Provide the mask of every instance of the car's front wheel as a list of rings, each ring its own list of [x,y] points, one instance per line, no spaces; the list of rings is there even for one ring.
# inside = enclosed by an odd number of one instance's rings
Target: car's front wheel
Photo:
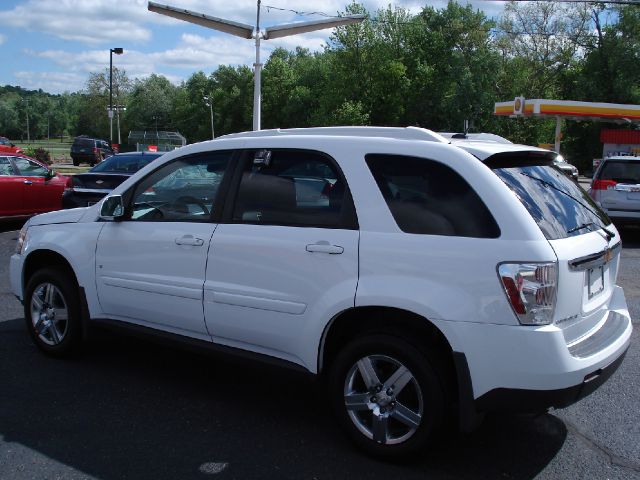
[[[371,335],[353,340],[338,355],[332,365],[329,377],[329,387],[333,405],[341,424],[355,443],[369,454],[388,459],[403,457],[412,454],[428,445],[441,426],[445,415],[443,386],[427,355],[403,338],[390,335]]]
[[[25,291],[24,311],[27,328],[32,338],[38,347],[47,354],[60,357],[69,355],[79,347],[82,339],[82,328],[81,309],[77,284],[70,274],[63,270],[49,269],[43,269],[38,271],[29,279]]]

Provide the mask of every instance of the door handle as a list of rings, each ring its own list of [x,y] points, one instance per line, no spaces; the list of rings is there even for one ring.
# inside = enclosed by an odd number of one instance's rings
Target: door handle
[[[344,248],[342,246],[332,245],[326,241],[321,241],[314,244],[310,244],[306,245],[306,252],[314,252],[332,254],[341,254],[344,252]]]
[[[34,183],[30,180],[24,180],[23,183],[27,185],[30,185]]]
[[[178,245],[198,246],[202,246],[204,244],[204,240],[200,238],[195,237],[192,235],[185,235],[183,236],[175,239],[175,243]]]

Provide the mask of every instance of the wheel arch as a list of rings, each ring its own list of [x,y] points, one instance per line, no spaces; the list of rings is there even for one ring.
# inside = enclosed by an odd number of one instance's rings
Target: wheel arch
[[[52,250],[45,249],[31,251],[24,261],[22,271],[22,291],[24,292],[26,286],[29,280],[34,273],[43,267],[55,267],[63,269],[72,276],[77,285],[79,284],[77,275],[69,261],[61,254]]]
[[[423,350],[428,346],[435,347],[435,351],[453,362],[452,358],[453,350],[447,338],[439,328],[425,317],[410,311],[393,307],[375,306],[364,306],[351,308],[342,312],[333,318],[325,328],[318,350],[318,372],[322,373],[329,365],[340,347],[361,334],[385,333],[403,337],[411,341],[417,347]]]

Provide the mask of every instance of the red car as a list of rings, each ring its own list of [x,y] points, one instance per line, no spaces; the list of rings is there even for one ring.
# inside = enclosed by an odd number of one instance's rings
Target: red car
[[[27,217],[32,215],[62,209],[62,195],[66,185],[70,182],[71,178],[56,173],[45,165],[29,157],[18,154],[9,154],[0,152],[0,220],[12,218]]]
[[[20,147],[16,147],[8,138],[0,136],[0,154],[7,153],[22,153],[23,151]]]

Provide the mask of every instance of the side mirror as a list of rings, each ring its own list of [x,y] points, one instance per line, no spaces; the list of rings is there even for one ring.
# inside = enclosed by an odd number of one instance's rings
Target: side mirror
[[[46,180],[49,180],[55,177],[56,173],[53,169],[48,169],[47,173],[45,176]]]
[[[120,195],[113,195],[106,198],[101,205],[100,218],[104,220],[113,221],[121,220],[124,216],[125,211],[122,196]]]

